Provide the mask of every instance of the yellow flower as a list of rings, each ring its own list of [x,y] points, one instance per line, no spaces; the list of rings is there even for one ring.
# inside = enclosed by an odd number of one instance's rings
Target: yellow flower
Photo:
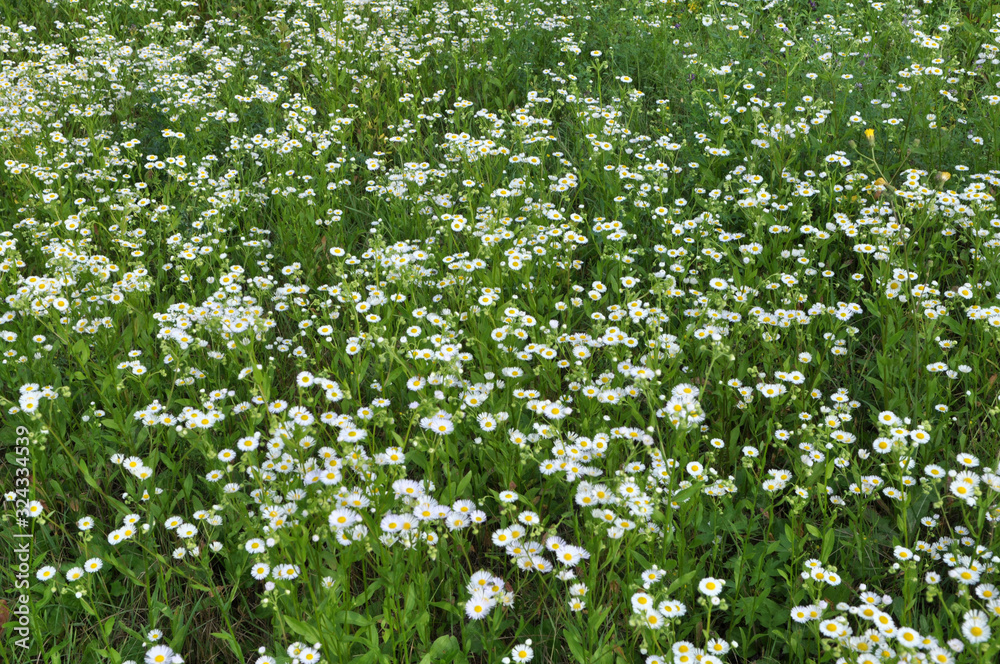
[[[874,133],[875,133],[873,128],[867,128],[864,133],[866,138],[870,144],[874,145]]]

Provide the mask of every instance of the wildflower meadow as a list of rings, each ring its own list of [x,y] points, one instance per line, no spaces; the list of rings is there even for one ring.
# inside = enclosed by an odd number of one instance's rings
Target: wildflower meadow
[[[985,0],[0,0],[0,662],[62,664],[524,664],[995,664],[1000,661],[1000,207],[1000,1]]]

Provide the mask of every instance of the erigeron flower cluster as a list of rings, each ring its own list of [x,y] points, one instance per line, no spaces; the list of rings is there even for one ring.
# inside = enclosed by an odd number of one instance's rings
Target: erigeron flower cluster
[[[450,652],[515,661],[643,656],[647,664],[813,657],[841,663],[995,661],[1000,614],[997,586],[1000,473],[996,453],[1000,303],[999,123],[1000,17],[952,3],[872,2],[850,4],[640,1],[632,8],[591,0],[448,3],[286,0],[225,15],[194,2],[49,2],[0,20],[0,128],[6,224],[0,230],[0,395],[10,427],[29,430],[5,493],[6,525],[32,531],[30,596],[47,621],[40,643],[59,644],[93,632],[103,652],[162,664],[237,656],[260,663],[442,659]],[[132,622],[102,612],[119,605],[143,607]],[[177,633],[189,614],[216,631]]]

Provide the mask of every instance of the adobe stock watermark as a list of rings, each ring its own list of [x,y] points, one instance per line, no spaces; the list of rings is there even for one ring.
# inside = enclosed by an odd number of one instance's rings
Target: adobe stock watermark
[[[29,501],[30,473],[31,468],[28,429],[19,425],[16,429],[14,457],[15,479],[14,495],[16,527],[13,533],[12,567],[15,579],[14,590],[16,594],[13,599],[14,604],[7,621],[15,624],[12,629],[14,647],[24,650],[29,649],[31,629],[31,610],[29,593],[32,534],[31,530]]]

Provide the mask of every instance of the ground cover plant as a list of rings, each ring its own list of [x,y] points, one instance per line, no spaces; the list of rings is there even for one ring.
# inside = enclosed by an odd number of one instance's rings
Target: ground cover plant
[[[3,458],[1,658],[4,662],[504,663],[989,663],[1000,661],[997,522],[1000,518],[1000,209],[1000,3],[992,1],[330,0],[0,0],[0,436]]]

